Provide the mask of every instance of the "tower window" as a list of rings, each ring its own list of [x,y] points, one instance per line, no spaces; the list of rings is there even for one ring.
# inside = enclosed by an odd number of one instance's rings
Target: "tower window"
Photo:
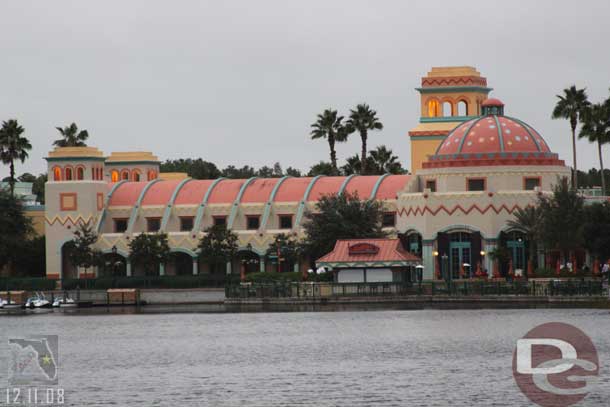
[[[467,190],[470,191],[485,191],[486,189],[486,182],[485,178],[471,178],[467,179]]]
[[[433,99],[428,101],[428,117],[438,117],[440,112],[440,106],[438,101]]]
[[[260,217],[257,215],[253,216],[248,216],[246,217],[247,223],[247,229],[250,230],[256,230],[259,228],[260,224]]]
[[[61,169],[58,167],[54,167],[53,171],[54,181],[61,181]]]
[[[73,176],[72,175],[72,168],[70,167],[66,167],[65,170],[65,179],[68,180],[72,180]]]
[[[76,179],[79,180],[83,180],[84,178],[84,168],[82,167],[78,167],[76,170]]]
[[[425,185],[425,189],[429,189],[432,192],[436,192],[436,180],[426,180]]]
[[[132,180],[135,182],[139,182],[141,177],[140,176],[140,172],[137,170],[133,170],[132,173]]]
[[[458,112],[458,116],[468,116],[468,106],[466,101],[462,100],[458,102],[457,107]]]
[[[445,102],[443,102],[442,106],[443,112],[443,116],[446,117],[453,116],[454,114],[453,110],[453,106],[451,102],[447,101]]]
[[[157,178],[156,172],[152,170],[148,171],[148,181],[149,181],[153,180]]]
[[[114,182],[118,182],[119,180],[119,174],[117,170],[113,170],[111,173],[111,181]]]
[[[541,181],[540,177],[525,177],[524,180],[524,190],[534,190],[536,187],[540,187],[541,183]]]
[[[129,171],[127,170],[123,170],[121,173],[121,179],[124,180],[129,180]]]

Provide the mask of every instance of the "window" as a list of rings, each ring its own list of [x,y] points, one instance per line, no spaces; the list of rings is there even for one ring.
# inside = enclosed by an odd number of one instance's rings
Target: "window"
[[[54,177],[54,181],[61,181],[61,169],[58,167],[54,167],[53,171]]]
[[[147,224],[147,231],[150,232],[158,232],[160,228],[160,223],[161,219],[159,218],[146,218]]]
[[[126,219],[114,219],[114,229],[115,233],[122,233],[126,231],[127,229],[128,224],[128,220]]]
[[[292,229],[292,215],[279,215],[279,228],[282,229]]]
[[[426,180],[425,185],[425,189],[429,189],[432,192],[436,192],[436,180]]]
[[[524,189],[527,190],[533,190],[537,187],[540,187],[541,181],[539,177],[525,177],[524,180]]]
[[[453,106],[451,102],[446,101],[442,103],[443,116],[445,117],[449,117],[454,115],[453,108]]]
[[[247,229],[250,230],[255,230],[259,228],[260,224],[260,217],[258,216],[248,216],[246,217],[247,223]]]
[[[180,217],[180,230],[183,231],[191,231],[193,228],[193,222],[194,218],[192,217]]]
[[[129,180],[129,171],[127,170],[123,170],[121,173],[121,179],[124,180]]]
[[[428,117],[435,117],[439,116],[440,106],[438,101],[433,99],[433,100],[428,101]]]
[[[226,216],[214,216],[213,218],[214,222],[214,226],[226,226]]]
[[[70,167],[66,167],[65,170],[65,179],[68,180],[72,180],[72,168]]]
[[[119,180],[119,174],[117,170],[113,170],[111,173],[111,182],[118,182]]]
[[[458,112],[458,116],[467,116],[468,114],[468,106],[466,101],[462,100],[458,102],[457,107]]]
[[[84,168],[82,167],[78,167],[76,170],[76,179],[79,180],[83,180],[84,178]]]
[[[469,178],[471,179],[467,179],[467,190],[470,191],[485,191],[486,187],[486,182],[484,178]]]
[[[148,172],[148,181],[150,181],[156,179],[157,175],[156,177],[156,172],[152,170],[151,170],[149,171]]]
[[[385,212],[387,213],[383,213],[382,220],[382,227],[395,227],[396,219],[396,213],[394,212]]]
[[[141,177],[140,176],[140,172],[138,170],[134,170],[133,172],[132,170],[132,180],[135,182],[139,182]]]

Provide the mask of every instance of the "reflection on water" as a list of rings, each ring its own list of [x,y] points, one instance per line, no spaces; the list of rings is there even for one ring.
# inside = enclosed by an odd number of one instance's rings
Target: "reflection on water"
[[[216,309],[186,306],[171,309],[178,313],[162,313],[166,308],[145,307],[138,311],[131,307],[96,308],[87,310],[40,311],[22,316],[0,316],[0,362],[7,363],[7,338],[33,334],[58,334],[60,338],[60,383],[66,390],[69,405],[172,406],[453,406],[531,406],[519,392],[512,379],[511,360],[515,341],[537,324],[553,321],[571,322],[590,335],[597,347],[602,363],[610,361],[610,312],[601,310],[384,310],[308,313],[227,313],[218,305]],[[610,382],[607,366],[602,366],[600,384],[582,405],[605,405],[610,397]],[[0,382],[5,383],[6,369],[0,369]]]

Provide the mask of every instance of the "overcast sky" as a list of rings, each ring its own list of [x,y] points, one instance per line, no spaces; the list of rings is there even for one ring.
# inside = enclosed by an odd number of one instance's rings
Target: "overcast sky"
[[[414,89],[431,66],[474,65],[495,90],[490,94],[506,102],[506,114],[523,119],[539,131],[554,151],[571,164],[569,123],[549,119],[557,93],[571,84],[586,87],[591,101],[607,98],[610,85],[610,23],[610,1],[362,1],[351,0],[263,1],[35,1],[17,0],[0,2],[0,120],[18,118],[33,146],[28,162],[18,165],[17,173],[46,171],[45,157],[58,133],[54,127],[67,125],[73,121],[90,132],[90,143],[105,151],[141,150],[154,152],[161,158],[199,157],[223,165],[271,165],[276,161],[305,170],[320,160],[329,160],[326,141],[309,139],[310,125],[324,108],[333,107],[345,114],[357,103],[366,102],[376,109],[386,128],[370,136],[370,147],[386,143],[409,169],[410,149],[407,132],[419,122],[419,95]],[[597,149],[585,141],[578,141],[579,168],[598,167]],[[359,139],[355,134],[350,142],[337,146],[340,160],[359,151]],[[8,167],[2,166],[0,176],[8,175]]]

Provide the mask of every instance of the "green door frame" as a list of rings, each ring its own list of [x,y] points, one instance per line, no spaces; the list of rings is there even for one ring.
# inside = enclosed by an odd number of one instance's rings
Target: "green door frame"
[[[450,242],[449,249],[449,268],[451,275],[452,279],[459,278],[459,271],[460,265],[466,263],[471,264],[472,254],[471,242]],[[454,272],[453,261],[453,257],[452,253],[454,248],[458,250],[458,254],[459,262],[456,268],[457,272]],[[468,259],[465,260],[464,249],[469,249],[469,254]]]

